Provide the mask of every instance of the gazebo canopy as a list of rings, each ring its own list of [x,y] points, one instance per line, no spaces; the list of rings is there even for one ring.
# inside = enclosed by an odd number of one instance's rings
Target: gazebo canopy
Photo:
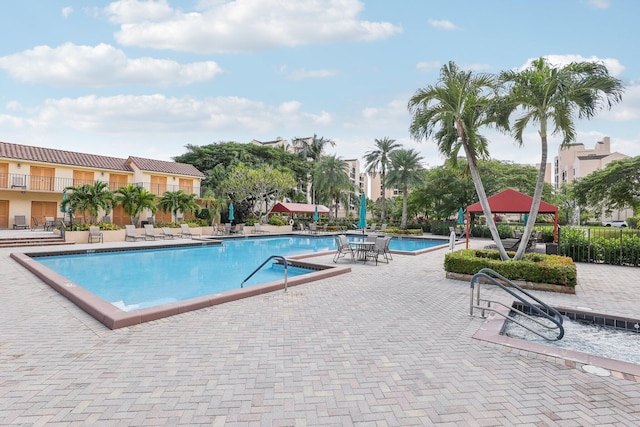
[[[492,213],[508,213],[529,214],[533,200],[531,196],[525,194],[512,189],[508,189],[487,198]],[[541,200],[538,213],[541,214],[554,214],[554,242],[557,242],[558,236],[558,207],[545,202]],[[480,201],[467,207],[466,235],[468,236],[469,218],[469,213],[483,213]]]
[[[491,209],[492,213],[516,213],[529,214],[533,200],[532,197],[512,189],[508,189],[487,198]],[[558,211],[558,207],[545,202],[541,201],[538,213],[552,213],[557,215]],[[479,201],[467,207],[467,212],[482,213],[482,208]]]
[[[293,213],[309,214],[313,215],[315,211],[316,205],[318,208],[318,214],[328,214],[329,210],[326,206],[318,204],[318,205],[313,204],[293,203],[287,203],[279,202],[271,209],[270,213],[282,213],[295,214]]]

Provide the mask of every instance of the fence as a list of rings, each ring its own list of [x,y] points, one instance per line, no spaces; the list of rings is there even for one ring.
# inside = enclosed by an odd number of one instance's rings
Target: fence
[[[615,265],[640,266],[640,230],[632,229],[573,227],[561,227],[559,234],[559,254],[570,257],[576,262],[602,263]]]

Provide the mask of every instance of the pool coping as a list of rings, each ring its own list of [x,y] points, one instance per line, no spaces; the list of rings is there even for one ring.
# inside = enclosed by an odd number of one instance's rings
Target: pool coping
[[[142,246],[117,246],[105,248],[55,250],[49,251],[19,252],[11,253],[10,257],[46,283],[81,309],[112,330],[148,322],[171,316],[253,296],[284,289],[285,287],[284,279],[185,300],[142,309],[127,313],[84,288],[36,261],[31,255],[37,256],[79,254],[169,248],[192,246],[202,246],[203,242],[197,243],[184,242],[171,244]],[[330,266],[301,261],[304,256],[285,257],[291,265],[310,268],[316,271],[302,275],[290,277],[287,281],[287,287],[300,285],[351,272],[351,267],[342,265]],[[206,244],[212,244],[211,240]]]
[[[546,359],[553,358],[569,367],[576,368],[591,365],[611,371],[612,376],[640,383],[640,365],[581,352],[532,342],[516,338],[512,338],[502,334],[506,320],[504,316],[508,314],[512,305],[518,301],[505,297],[497,299],[501,304],[492,305],[492,308],[502,314],[490,312],[472,338],[504,346],[511,349],[521,350],[537,354]],[[567,311],[569,307],[553,307],[557,309]],[[609,318],[620,317],[613,315],[601,315]],[[576,312],[582,312],[578,310],[570,310]],[[593,315],[599,314],[589,313]]]

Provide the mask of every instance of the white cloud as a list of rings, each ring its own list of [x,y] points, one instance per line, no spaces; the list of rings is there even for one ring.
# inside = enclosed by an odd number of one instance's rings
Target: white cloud
[[[418,71],[425,72],[429,72],[433,70],[436,70],[440,68],[442,64],[438,61],[423,61],[416,64],[416,68]]]
[[[200,1],[196,10],[187,12],[171,8],[166,0],[153,2],[134,0],[120,0],[110,4],[103,10],[111,22],[120,26],[120,30],[115,35],[116,40],[122,45],[205,53],[216,53],[250,51],[324,43],[332,43],[348,41],[369,41],[387,38],[401,31],[401,27],[385,22],[371,22],[356,19],[363,8],[363,4],[356,0],[298,0],[294,1],[264,0]]]
[[[611,5],[611,0],[589,0],[589,5],[594,8],[601,9],[606,9],[610,7]]]
[[[446,20],[439,20],[429,19],[428,22],[432,27],[443,30],[458,30],[459,28],[454,24],[450,21]]]
[[[565,66],[572,62],[597,62],[605,65],[611,75],[615,77],[621,75],[625,68],[617,59],[611,58],[600,58],[595,56],[585,57],[576,54],[560,55],[553,54],[551,55],[545,55],[545,57],[551,65],[560,66]],[[522,70],[528,67],[535,58],[531,58],[526,61],[526,63],[519,69]]]
[[[286,76],[287,78],[293,80],[303,80],[311,78],[323,78],[336,76],[339,72],[336,70],[321,69],[319,70],[307,70],[303,68],[301,69],[294,70]]]
[[[69,6],[62,8],[61,13],[64,18],[68,18],[71,14],[73,12],[73,8]]]
[[[0,68],[5,69],[14,79],[25,82],[32,82],[56,85],[81,85],[95,87],[129,84],[156,85],[186,85],[211,79],[223,71],[214,61],[197,62],[184,65],[172,60],[155,59],[148,57],[133,59],[127,58],[124,52],[106,44],[100,44],[96,46],[80,46],[67,43],[58,47],[38,46],[32,49],[0,58]]]

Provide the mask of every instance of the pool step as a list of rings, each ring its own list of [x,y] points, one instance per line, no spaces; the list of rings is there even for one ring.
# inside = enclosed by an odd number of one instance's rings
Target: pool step
[[[0,238],[0,248],[24,247],[33,246],[44,246],[57,245],[72,244],[75,242],[66,242],[63,238],[59,236],[53,237],[32,237],[10,238]]]

